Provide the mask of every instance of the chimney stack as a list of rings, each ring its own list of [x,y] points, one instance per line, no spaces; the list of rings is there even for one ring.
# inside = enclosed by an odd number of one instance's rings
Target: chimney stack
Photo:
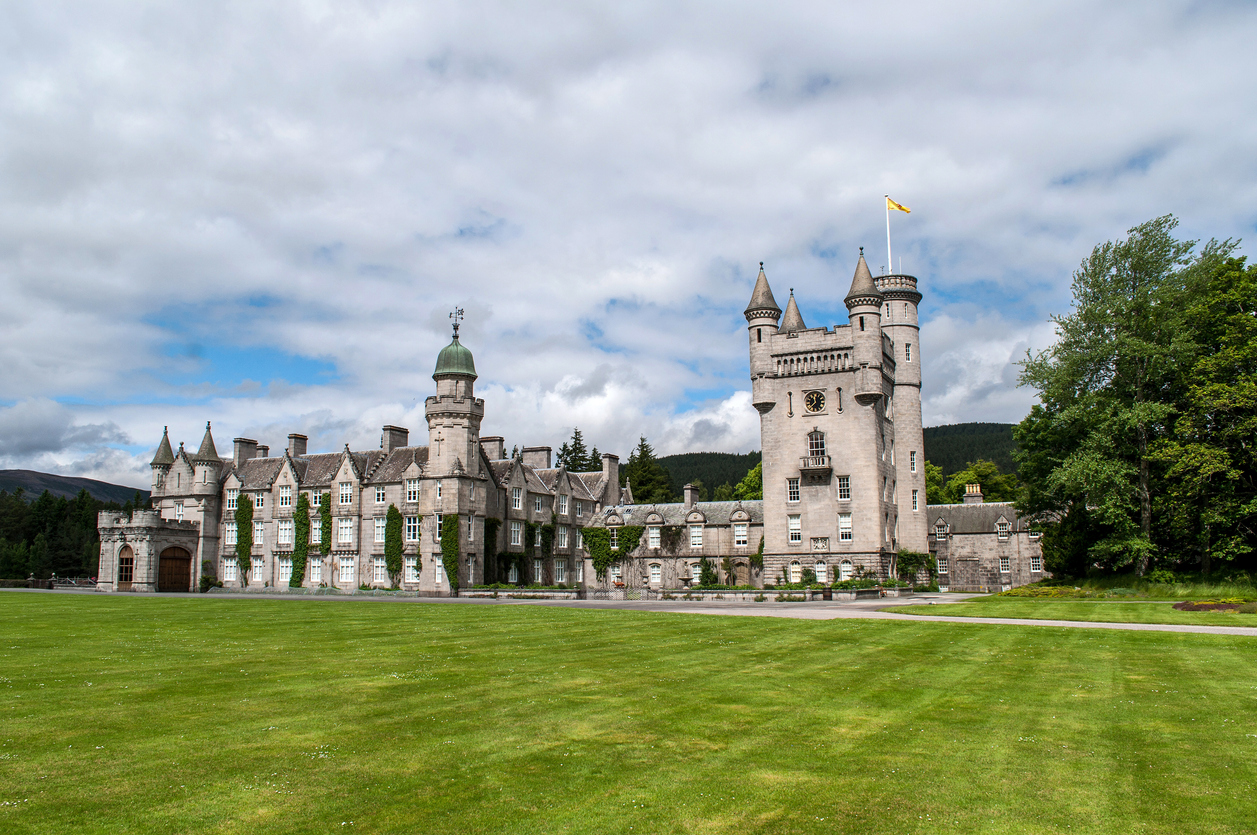
[[[486,456],[489,460],[501,460],[505,459],[504,442],[504,438],[500,436],[482,436],[480,439],[481,446]]]
[[[552,448],[547,446],[542,447],[525,447],[522,451],[522,457],[523,463],[535,469],[550,469]]]
[[[256,440],[238,437],[233,440],[233,466],[239,468],[243,462],[258,456],[258,444]]]
[[[258,458],[269,458],[269,445],[257,445],[256,449]]]
[[[688,483],[683,486],[684,500],[684,504],[687,509],[693,508],[696,502],[698,489],[693,484]]]
[[[308,437],[302,434],[293,433],[288,435],[288,449],[289,455],[295,458],[305,456],[307,452]]]
[[[385,425],[382,430],[382,435],[381,448],[386,454],[398,449],[405,448],[408,444],[408,429],[390,425]]]
[[[984,498],[980,488],[980,484],[967,484],[965,493],[963,500],[963,504],[983,504]]]

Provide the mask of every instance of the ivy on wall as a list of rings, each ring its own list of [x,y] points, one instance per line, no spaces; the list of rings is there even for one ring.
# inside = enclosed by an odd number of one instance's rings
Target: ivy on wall
[[[248,494],[239,493],[235,518],[237,529],[236,560],[242,588],[247,587],[248,575],[252,569],[253,523],[254,507],[252,499]]]
[[[390,504],[386,516],[384,552],[387,570],[392,588],[398,588],[402,569],[403,551],[403,519],[401,514],[394,504]]]
[[[309,499],[307,493],[299,493],[294,516],[294,549],[292,557],[292,571],[289,583],[289,587],[298,588],[302,586],[306,571],[311,525]]]
[[[751,565],[755,568],[761,570],[763,569],[763,554],[765,541],[762,535],[757,551],[757,553],[750,558]]]
[[[457,595],[459,584],[460,519],[460,517],[456,515],[452,514],[442,517],[441,535],[440,539],[443,565],[450,583],[451,590]]]
[[[673,525],[666,525],[661,527],[661,548],[663,552],[672,555],[676,555],[678,550],[682,544],[683,536],[685,529],[683,526]]]
[[[498,553],[498,533],[502,523],[500,519],[490,517],[486,517],[484,523],[485,583],[500,582],[499,571],[500,559]]]
[[[332,537],[332,516],[330,506],[330,493],[323,493],[321,497],[319,509],[321,537],[320,546],[320,553],[325,556],[330,553]]]
[[[640,544],[641,538],[645,530],[645,526],[622,526],[617,529],[617,540],[620,546],[614,549],[610,548],[610,528],[586,527],[583,532],[585,548],[589,553],[598,579],[605,579],[608,568],[626,557]]]
[[[928,553],[910,551],[902,548],[897,554],[896,567],[896,574],[899,579],[914,580],[922,568],[928,569],[930,581],[934,581],[938,577],[937,563],[932,555]]]

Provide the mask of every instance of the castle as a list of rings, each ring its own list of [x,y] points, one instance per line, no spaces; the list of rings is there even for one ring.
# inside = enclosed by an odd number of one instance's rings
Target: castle
[[[861,252],[846,300],[849,322],[843,326],[807,328],[792,291],[783,315],[761,266],[746,314],[753,402],[761,417],[764,499],[738,502],[701,502],[687,485],[683,503],[634,505],[630,484],[620,485],[618,457],[603,454],[601,471],[575,473],[552,465],[550,447],[528,447],[508,457],[503,437],[480,435],[486,404],[473,392],[477,376],[472,352],[460,343],[456,320],[452,340],[436,357],[435,394],[426,399],[427,444],[411,446],[407,428],[384,426],[378,450],[308,454],[306,436],[294,433],[279,456],[253,439],[235,438],[230,459],[220,457],[208,423],[198,451],[174,450],[165,431],[151,464],[153,511],[100,513],[101,553],[98,588],[109,591],[190,591],[203,575],[233,588],[398,588],[427,595],[492,583],[562,585],[584,590],[627,587],[684,588],[698,583],[704,558],[729,585],[799,582],[811,572],[822,584],[863,576],[895,577],[897,552],[949,549],[951,512],[932,523],[925,501],[917,279],[904,275],[872,276]],[[1011,558],[1003,553],[1012,529],[1020,581],[1040,578],[1028,567],[1038,542],[1021,544],[1029,531],[1010,506],[988,505],[1002,521],[952,560],[974,560],[963,575],[983,590],[1012,583]],[[601,576],[596,572],[584,534],[595,528],[620,555]],[[402,519],[402,571],[390,574],[385,556],[391,507]],[[251,559],[239,565],[237,508],[246,495],[251,505]],[[310,512],[308,561],[295,566],[299,505]],[[456,562],[441,545],[450,525],[458,526]]]

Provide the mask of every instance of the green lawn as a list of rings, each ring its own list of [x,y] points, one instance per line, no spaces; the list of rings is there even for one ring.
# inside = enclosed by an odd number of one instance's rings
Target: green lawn
[[[1171,600],[1105,600],[1026,598],[990,596],[957,603],[926,606],[888,607],[888,610],[910,614],[988,618],[994,617],[1107,622],[1186,624],[1257,627],[1257,615],[1234,612],[1190,612],[1175,610]]]
[[[886,832],[1240,833],[1257,827],[1257,678],[1257,640],[1232,637],[890,621],[812,621],[590,610],[537,606],[78,596],[0,592],[0,830],[6,833],[375,832],[631,833]]]

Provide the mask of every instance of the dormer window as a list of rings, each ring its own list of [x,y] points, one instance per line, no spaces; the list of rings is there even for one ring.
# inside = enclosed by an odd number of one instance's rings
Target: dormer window
[[[1010,523],[1004,520],[997,521],[996,527],[998,539],[1002,540],[1006,540],[1010,538]]]
[[[948,525],[941,519],[935,523],[934,531],[936,538],[942,538],[946,536],[948,531]]]

